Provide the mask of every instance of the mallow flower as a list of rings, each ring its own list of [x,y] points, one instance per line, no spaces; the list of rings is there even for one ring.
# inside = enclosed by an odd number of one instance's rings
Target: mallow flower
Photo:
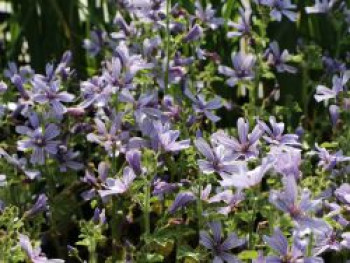
[[[108,176],[108,174],[110,170],[110,166],[108,163],[104,162],[100,162],[98,165],[97,170],[97,176],[91,171],[87,169],[85,172],[85,175],[82,179],[82,183],[83,182],[87,184],[91,187],[91,189],[84,191],[81,195],[81,197],[85,200],[89,200],[96,196],[97,192],[97,189],[100,189],[102,184],[104,184]]]
[[[49,104],[57,115],[60,116],[67,112],[67,108],[61,103],[66,103],[74,101],[75,96],[65,91],[60,91],[61,82],[58,80],[48,83],[46,83],[38,78],[34,78],[32,82],[35,92],[33,95],[33,101],[42,104]]]
[[[330,152],[326,149],[322,147],[321,147],[316,144],[315,147],[315,151],[312,151],[308,154],[314,154],[318,156],[319,158],[318,166],[320,166],[324,169],[328,171],[332,170],[337,164],[338,163],[343,162],[350,161],[350,157],[344,156],[342,151],[340,150],[335,153]]]
[[[17,146],[18,150],[23,151],[32,150],[31,159],[30,158],[31,163],[36,164],[44,164],[45,160],[45,154],[55,154],[57,153],[59,141],[54,139],[60,134],[59,128],[54,124],[48,124],[44,126],[40,125],[38,116],[34,112],[29,118],[30,126],[16,126],[16,132],[26,136],[25,138],[17,142]]]
[[[195,201],[196,199],[195,195],[191,192],[181,192],[176,196],[174,201],[170,207],[169,207],[168,211],[170,214],[174,214],[178,209],[185,207],[189,204]]]
[[[258,157],[259,152],[257,147],[259,140],[263,133],[259,127],[255,126],[252,132],[249,134],[249,122],[244,120],[243,118],[238,118],[237,123],[238,139],[228,136],[225,132],[221,131],[216,132],[212,136],[212,140],[217,144],[221,144],[227,149],[232,151],[236,159],[243,159],[245,160]]]
[[[306,256],[306,248],[299,244],[295,240],[290,248],[288,243],[288,239],[287,239],[279,228],[276,228],[272,236],[264,236],[263,238],[267,245],[273,249],[279,255],[267,256],[265,260],[269,263],[289,263],[296,262],[323,263],[323,258],[313,256],[309,257]]]
[[[226,34],[228,38],[238,37],[249,36],[251,33],[252,28],[251,27],[251,18],[252,10],[249,8],[245,9],[241,8],[239,10],[240,15],[238,21],[236,22],[229,21],[227,25],[235,30],[236,31],[230,31]]]
[[[285,124],[282,122],[277,122],[275,117],[273,116],[269,116],[270,127],[264,122],[260,120],[257,120],[258,125],[265,134],[265,135],[262,136],[265,141],[269,144],[273,144],[278,145],[280,144],[285,145],[297,146],[301,144],[298,141],[298,135],[294,134],[283,134],[285,128]]]
[[[86,49],[89,54],[90,55],[94,57],[98,55],[105,44],[107,36],[106,32],[102,30],[98,29],[90,32],[90,39],[85,39],[83,43],[83,47]]]
[[[197,161],[199,167],[201,171],[205,174],[209,174],[215,172],[219,174],[226,173],[230,173],[237,170],[234,164],[235,160],[231,152],[232,151],[227,150],[223,145],[219,145],[215,147],[211,147],[203,138],[197,138],[194,143],[197,149],[206,159],[201,159]]]
[[[218,109],[222,107],[221,99],[218,97],[216,97],[209,101],[206,101],[204,95],[202,94],[197,94],[196,96],[188,89],[186,89],[184,93],[192,102],[192,106],[194,110],[197,114],[203,114],[210,120],[214,122],[220,121],[220,117],[219,117],[212,113],[212,111]]]
[[[156,149],[167,152],[175,152],[188,148],[190,145],[190,141],[189,139],[180,141],[177,141],[181,133],[177,130],[170,130],[170,124],[163,124],[159,121],[154,121],[153,124],[153,131],[151,135],[151,143],[154,149]]]
[[[93,105],[99,107],[103,107],[107,105],[110,100],[112,95],[116,93],[117,87],[108,84],[103,76],[95,76],[90,79],[86,81],[84,81],[80,84],[80,88],[81,94],[84,100],[82,102],[79,106],[83,108],[87,108]]]
[[[195,8],[196,8],[195,12],[196,18],[198,18],[200,20],[210,28],[214,30],[224,23],[224,19],[215,17],[215,11],[210,3],[207,3],[206,8],[204,9],[199,0],[197,0],[195,3]]]
[[[209,203],[213,203],[224,202],[226,205],[222,207],[218,208],[218,213],[225,215],[227,215],[232,212],[236,211],[236,210],[240,204],[245,198],[245,196],[243,192],[239,190],[234,193],[230,190],[226,190],[221,192],[220,192],[215,195],[209,199]]]
[[[19,244],[23,250],[24,250],[27,255],[28,258],[34,263],[62,263],[66,261],[59,259],[47,259],[47,258],[42,252],[40,246],[34,247],[33,249],[33,247],[30,240],[28,236],[21,234],[19,234]]]
[[[297,7],[296,5],[291,3],[291,0],[261,0],[260,3],[264,5],[268,6],[272,8],[270,15],[273,19],[277,21],[281,21],[283,15],[287,17],[292,22],[296,21],[297,17],[297,15],[295,11]]]
[[[243,162],[237,165],[237,171],[231,174],[221,174],[222,180],[219,184],[224,187],[234,187],[240,190],[243,189],[251,188],[261,183],[263,177],[268,171],[272,165],[272,160],[264,158],[260,166],[258,166],[252,170],[249,170],[246,162]]]
[[[35,203],[29,210],[24,213],[24,216],[26,216],[30,217],[35,215],[41,212],[46,210],[47,209],[47,205],[48,199],[46,195],[44,194],[40,194],[37,199]]]
[[[298,195],[298,189],[297,185],[296,180],[293,176],[287,176],[283,178],[284,189],[283,191],[271,190],[269,200],[276,208],[286,213],[290,216],[300,229],[304,229],[309,228],[317,232],[324,232],[329,231],[330,227],[326,222],[321,219],[311,217],[310,213],[314,211],[321,204],[321,200],[310,200],[311,194],[309,189],[304,189],[301,193],[300,198]]]
[[[183,38],[184,43],[196,41],[200,39],[203,35],[203,30],[201,26],[197,24],[195,24]]]
[[[322,233],[318,235],[316,235],[315,240],[315,246],[313,250],[313,254],[316,255],[320,255],[325,252],[330,251],[340,251],[341,249],[341,245],[339,240],[340,238],[340,233],[335,231],[330,231],[328,232]]]
[[[330,99],[336,99],[340,93],[344,91],[344,88],[348,81],[350,77],[350,71],[346,71],[340,76],[334,75],[332,79],[332,85],[333,83],[332,89],[330,89],[323,85],[318,85],[316,89],[316,93],[314,96],[315,100],[318,102],[324,101],[328,101]]]
[[[97,133],[89,133],[87,136],[88,141],[96,143],[104,147],[107,152],[112,156],[118,156],[121,151],[123,151],[123,144],[125,140],[129,138],[129,133],[126,131],[122,131],[122,118],[123,114],[119,113],[120,114],[113,114],[111,121],[104,122],[98,118],[95,118],[95,122],[97,130]],[[109,124],[109,128],[105,127]]]
[[[324,14],[329,13],[332,9],[337,0],[315,0],[315,5],[310,7],[305,7],[305,10],[307,14],[324,13]]]
[[[350,232],[344,232],[342,235],[343,240],[341,242],[342,247],[347,248],[345,249],[350,249]]]
[[[300,166],[302,162],[301,150],[287,146],[272,146],[268,154],[274,161],[273,162],[273,167],[276,172],[281,174],[285,176],[293,176],[296,178],[294,179],[299,179],[301,176]]]
[[[228,67],[223,65],[220,65],[218,69],[219,73],[228,77],[229,77],[226,81],[227,85],[231,87],[233,87],[240,81],[248,81],[254,79],[255,74],[254,71],[255,60],[256,60],[253,54],[246,54],[242,52],[237,52],[239,53],[232,53],[231,58],[233,66],[233,68]]]
[[[340,187],[336,189],[334,193],[338,200],[345,204],[350,206],[350,184],[347,183],[343,183]]]
[[[286,64],[290,59],[291,57],[288,51],[289,50],[284,50],[281,52],[279,45],[277,41],[274,41],[270,43],[269,48],[265,51],[265,56],[269,65],[274,67],[275,69],[276,67],[277,72],[284,72],[293,73],[293,74],[297,72],[296,68],[287,64]]]
[[[98,190],[98,192],[102,199],[104,199],[109,196],[114,195],[122,194],[128,191],[132,183],[136,177],[134,171],[128,166],[124,168],[123,172],[123,176],[120,178],[115,178],[117,179],[111,178],[107,178],[104,185],[104,189],[102,190]]]
[[[208,224],[211,231],[212,235],[205,231],[200,231],[200,244],[204,246],[206,249],[210,250],[214,258],[213,262],[217,263],[221,263],[225,262],[229,263],[234,262],[239,262],[239,260],[232,254],[230,252],[231,249],[241,247],[245,242],[245,240],[239,238],[235,233],[230,233],[225,240],[222,235],[222,227],[221,222],[211,222]]]

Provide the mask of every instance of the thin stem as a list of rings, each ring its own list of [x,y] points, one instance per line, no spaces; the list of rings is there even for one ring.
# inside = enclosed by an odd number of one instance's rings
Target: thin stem
[[[256,209],[257,201],[256,203],[256,198],[253,194],[252,199],[252,212],[250,224],[249,233],[249,250],[252,250],[253,248],[254,243],[253,240],[253,235],[255,228],[254,230],[256,215]]]
[[[203,209],[201,197],[202,193],[202,189],[201,182],[200,178],[199,178],[198,183],[198,192],[197,205],[197,209],[198,225],[198,234],[200,230],[202,225],[202,217]],[[200,172],[198,172],[198,177],[201,177],[200,176]]]
[[[112,218],[111,222],[112,240],[112,262],[116,262],[118,257],[117,251],[118,239],[118,228],[117,230],[118,223],[117,212],[116,214],[117,206],[117,198],[113,196],[112,201]]]
[[[93,243],[91,245],[90,243],[89,255],[90,253],[89,262],[90,263],[97,263],[96,245],[94,241],[90,241]]]
[[[54,246],[59,257],[60,255],[61,257],[61,251],[60,246],[57,235],[57,227],[55,219],[55,212],[54,197],[56,193],[55,188],[56,190],[55,179],[54,174],[51,173],[50,168],[49,169],[50,165],[46,159],[45,166],[45,170],[46,176],[45,174],[47,185],[48,198],[50,205],[50,210],[51,231],[53,234],[53,240]]]
[[[170,15],[171,0],[167,0],[166,3],[166,49],[166,66],[164,86],[165,91],[165,93],[168,88],[169,82],[169,74],[170,56]]]
[[[144,215],[145,231],[145,235],[148,236],[149,236],[150,232],[150,184],[148,179],[146,176],[145,191],[145,198],[144,203],[145,201]]]

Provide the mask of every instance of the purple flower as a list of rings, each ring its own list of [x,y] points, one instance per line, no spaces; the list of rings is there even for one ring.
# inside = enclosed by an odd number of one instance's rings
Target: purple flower
[[[261,183],[263,177],[272,166],[271,160],[263,159],[262,164],[254,169],[249,171],[246,162],[242,162],[241,164],[237,164],[237,171],[232,174],[221,174],[222,180],[220,182],[221,186],[226,187],[231,187],[233,186],[239,190],[253,187]]]
[[[72,59],[72,52],[69,50],[63,53],[60,63],[57,66],[55,72],[56,75],[60,75],[63,80],[66,80],[75,72],[70,69],[69,65]]]
[[[350,71],[346,71],[343,75],[339,77],[336,75],[333,76],[332,82],[333,84],[332,89],[330,89],[322,85],[318,85],[316,89],[316,93],[314,96],[315,100],[318,102],[335,98],[337,98],[339,93],[344,91],[344,87],[348,81],[350,77]]]
[[[319,263],[323,262],[322,258],[316,257],[315,256],[309,257],[305,257],[306,249],[302,246],[294,239],[293,246],[289,247],[288,241],[279,228],[276,228],[272,236],[264,236],[263,239],[274,251],[278,253],[278,256],[270,256],[266,257],[266,262],[271,263],[282,263],[286,262],[290,263],[294,262],[298,262],[301,260],[300,262]]]
[[[270,13],[270,16],[277,21],[281,21],[282,19],[282,15],[286,16],[289,20],[293,22],[297,20],[297,15],[295,11],[297,7],[296,5],[291,3],[291,0],[260,0],[261,4],[271,7],[272,9]]]
[[[30,123],[31,127],[25,126],[16,126],[16,132],[26,136],[26,138],[17,142],[18,150],[25,151],[29,149],[33,150],[30,161],[34,164],[44,164],[45,160],[45,153],[52,154],[56,154],[59,141],[53,139],[59,135],[60,131],[58,127],[54,124],[49,124],[44,127],[40,126],[38,116],[33,113],[29,118]]]
[[[171,214],[175,213],[179,208],[181,208],[185,207],[189,204],[196,200],[196,198],[192,192],[184,192],[180,193],[176,196],[174,201],[170,207],[169,206],[168,212]]]
[[[257,146],[259,139],[262,135],[261,129],[256,125],[253,130],[249,135],[249,123],[245,122],[243,118],[239,118],[237,122],[238,140],[236,138],[230,137],[222,131],[217,132],[212,135],[212,139],[216,144],[221,144],[234,153],[234,158],[239,159],[239,158],[244,159],[248,159],[257,157],[259,153]]]
[[[251,33],[251,18],[252,10],[248,8],[246,9],[244,9],[240,8],[239,10],[240,16],[237,22],[238,23],[231,22],[233,21],[228,22],[228,26],[231,27],[232,27],[237,31],[232,31],[227,33],[227,37],[230,38],[236,37],[249,36]]]
[[[103,184],[106,180],[107,179],[110,168],[109,164],[105,162],[100,162],[98,165],[97,173],[98,171],[98,176],[96,177],[94,173],[89,170],[85,170],[85,175],[82,179],[82,181],[91,186],[92,188],[88,190],[83,192],[81,195],[84,200],[89,200],[96,196],[97,190],[95,189],[100,189],[101,184]]]
[[[254,55],[250,54],[244,54],[243,52],[239,52],[237,53],[232,53],[231,58],[233,66],[233,68],[228,67],[226,66],[220,65],[218,69],[219,73],[229,77],[230,78],[226,80],[227,86],[228,84],[231,88],[232,87],[236,85],[238,81],[248,81],[253,79],[255,75],[254,72],[255,59]]]
[[[9,62],[8,64],[8,68],[4,70],[4,76],[9,79],[10,79],[13,84],[14,80],[14,76],[15,78],[17,76],[21,81],[21,82],[25,83],[29,82],[32,78],[34,74],[34,70],[29,66],[23,66],[18,69],[17,65],[13,62]]]
[[[279,42],[274,41],[270,43],[269,47],[265,53],[265,55],[267,59],[268,64],[276,68],[277,72],[287,72],[295,74],[298,70],[296,68],[286,64],[290,59],[291,55],[290,57],[288,50],[283,50],[282,54],[281,52],[278,43]]]
[[[95,56],[99,54],[106,40],[107,36],[106,32],[103,31],[98,29],[98,30],[91,31],[90,34],[91,39],[85,39],[84,42],[83,46],[91,56]]]
[[[0,94],[2,94],[6,92],[8,87],[7,88],[7,84],[5,82],[1,81],[0,82]]]
[[[40,194],[32,208],[25,212],[25,215],[30,217],[35,215],[41,212],[46,210],[47,208],[47,203],[48,199],[46,195],[44,194]]]
[[[127,72],[126,74],[122,74],[122,66],[120,58],[112,57],[112,59],[105,62],[105,66],[102,73],[102,78],[106,83],[106,87],[104,87],[108,90],[114,91],[119,90],[124,88],[129,89],[133,88],[132,80],[133,80],[134,75]]]
[[[332,126],[335,127],[336,127],[337,123],[339,118],[340,110],[339,106],[335,105],[330,105],[329,108],[329,112],[331,120]]]
[[[232,194],[232,190],[226,190],[224,191],[219,193],[209,199],[209,203],[225,202],[224,203],[228,206],[221,207],[218,209],[218,213],[222,214],[227,215],[231,212],[233,212],[237,209],[239,205],[245,198],[244,192],[238,191]]]
[[[103,107],[107,105],[111,97],[116,91],[116,87],[112,85],[107,85],[108,83],[106,82],[104,77],[96,76],[93,77],[93,78],[87,81],[83,81],[80,86],[80,91],[81,89],[82,96],[84,99],[80,106],[83,108],[87,108],[93,104],[97,106],[98,107]]]
[[[280,145],[278,144],[297,146],[301,144],[298,141],[298,136],[295,134],[283,134],[285,128],[285,124],[282,122],[276,122],[276,118],[274,116],[270,116],[269,120],[271,128],[264,122],[259,120],[256,122],[258,122],[258,126],[267,134],[267,136],[263,136],[263,138],[267,143],[271,144]]]
[[[55,259],[47,259],[47,258],[41,251],[41,250],[40,246],[33,248],[30,240],[28,236],[21,234],[19,234],[19,243],[22,249],[26,252],[27,256],[31,261],[31,262],[36,263],[50,262],[55,263],[63,263],[64,261],[65,260]]]
[[[337,0],[315,0],[315,5],[311,7],[305,7],[305,10],[307,14],[322,13],[329,13],[333,7]]]
[[[125,42],[120,42],[118,46],[116,47],[115,52],[116,57],[120,59],[122,66],[125,71],[126,77],[127,75],[126,79],[131,79],[141,70],[153,68],[154,65],[152,63],[148,63],[143,59],[141,55],[134,54],[130,54],[130,51]]]
[[[269,153],[269,154],[273,159],[274,160],[273,165],[275,171],[285,176],[294,176],[295,179],[299,179],[301,176],[300,166],[302,161],[301,156],[301,150],[286,146],[281,146],[277,147],[272,147]]]
[[[164,194],[168,194],[173,192],[177,190],[179,188],[179,184],[175,183],[169,183],[158,178],[158,179],[154,181],[153,186],[154,188],[152,194],[157,196],[160,198],[162,198]]]
[[[211,193],[212,187],[211,183],[210,185],[209,183],[204,189],[204,185],[202,188],[201,186],[200,195],[200,200],[207,202],[209,201],[209,197]]]
[[[203,30],[199,25],[195,24],[190,30],[187,34],[187,35],[184,36],[183,40],[185,43],[195,41],[200,39],[203,35]]]
[[[344,183],[337,189],[336,189],[334,193],[338,200],[345,204],[350,205],[350,184],[346,183]]]
[[[2,174],[0,174],[0,187],[3,187],[7,185],[6,175]]]
[[[58,147],[58,151],[56,157],[59,163],[59,166],[60,172],[67,172],[68,168],[69,168],[76,171],[84,169],[84,165],[76,160],[79,156],[80,152],[75,152],[71,149],[68,149],[66,145],[61,145]]]
[[[201,171],[205,174],[209,174],[215,172],[220,173],[218,174],[225,173],[230,173],[236,170],[236,166],[233,163],[235,160],[232,155],[230,151],[229,151],[222,145],[217,146],[213,148],[202,138],[197,138],[194,143],[199,152],[207,159],[203,160],[205,159],[198,160],[198,164]]]
[[[236,248],[241,246],[246,242],[242,239],[239,239],[235,233],[230,233],[226,239],[224,240],[222,236],[222,226],[220,222],[212,222],[208,224],[212,232],[212,236],[205,231],[200,231],[200,244],[209,250],[210,250],[214,257],[213,262],[218,263],[228,262],[229,263],[236,262],[238,263],[239,261],[235,256],[230,253],[230,249]]]
[[[64,91],[60,93],[60,81],[54,81],[48,84],[44,82],[38,78],[34,78],[32,82],[35,93],[33,96],[33,101],[42,104],[50,104],[56,115],[60,116],[67,112],[67,109],[62,103],[72,102],[75,96]]]
[[[341,244],[344,248],[349,249],[350,249],[350,232],[346,232],[342,234],[343,241],[341,241]]]
[[[125,167],[123,171],[123,176],[124,177],[115,179],[111,178],[107,178],[105,182],[104,188],[106,189],[102,190],[97,191],[100,195],[102,199],[103,199],[109,196],[114,195],[122,194],[128,191],[132,183],[136,177],[136,176],[133,170],[129,167]]]
[[[8,163],[12,165],[17,169],[22,172],[31,180],[40,177],[40,171],[36,170],[32,170],[27,168],[27,159],[25,158],[19,158],[16,156],[11,156],[5,151],[1,148],[0,149],[0,157],[4,157]]]
[[[132,36],[136,36],[137,32],[136,28],[134,23],[132,22],[128,25],[124,18],[123,17],[120,13],[121,12],[117,12],[113,21],[113,24],[117,25],[120,29],[120,31],[118,32],[113,32],[110,36],[114,39],[121,40],[125,40],[129,37]]]
[[[285,213],[289,214],[295,223],[302,229],[309,228],[317,232],[325,232],[329,230],[330,226],[326,222],[321,219],[315,218],[310,217],[309,213],[315,211],[316,208],[321,204],[321,200],[310,200],[311,193],[308,189],[304,189],[301,194],[299,201],[298,198],[298,190],[295,178],[292,176],[287,176],[283,178],[284,189],[282,192],[271,189],[269,201],[277,208]]]
[[[341,150],[340,150],[333,154],[328,151],[324,148],[320,147],[317,145],[315,145],[316,151],[311,151],[310,154],[314,154],[318,155],[319,159],[320,159],[318,165],[319,166],[323,167],[325,170],[329,171],[333,169],[335,167],[337,163],[343,162],[350,161],[350,157],[347,157],[343,156],[343,154]]]
[[[196,0],[195,5],[196,10],[195,11],[196,18],[197,18],[200,20],[210,28],[214,30],[216,29],[224,23],[224,19],[215,17],[215,11],[210,3],[207,3],[206,8],[204,9],[199,0]]]
[[[105,209],[100,210],[99,208],[96,208],[94,211],[93,219],[92,219],[95,224],[100,224],[102,225],[106,223],[107,221],[105,213]]]
[[[203,114],[210,120],[214,122],[218,122],[221,118],[213,114],[212,111],[218,109],[222,107],[221,99],[219,97],[215,97],[215,98],[207,102],[202,94],[197,94],[195,97],[189,89],[186,89],[184,93],[192,102],[192,106],[194,110],[197,114]]]
[[[346,66],[343,62],[333,58],[327,53],[326,53],[322,58],[323,65],[325,69],[326,73],[331,74],[340,73],[345,71],[346,70]]]
[[[181,107],[175,103],[173,98],[169,95],[165,95],[163,99],[163,106],[164,108],[162,114],[163,114],[163,118],[165,118],[165,121],[174,120],[176,120],[175,121],[180,119],[181,109]]]
[[[339,241],[338,242],[339,235],[340,234],[334,231],[328,231],[330,232],[321,233],[320,235],[316,235],[315,242],[315,246],[313,250],[313,254],[316,255],[320,255],[325,252],[328,251],[340,251],[341,249],[341,245]]]
[[[122,131],[122,113],[114,115],[112,121],[103,122],[99,119],[95,117],[95,122],[97,130],[97,134],[93,133],[89,133],[87,136],[88,141],[96,143],[104,147],[107,152],[112,156],[118,156],[120,151],[124,151],[123,147],[123,143],[129,138],[129,133],[126,131]],[[110,125],[109,129],[107,129],[106,124]]]
[[[179,141],[176,140],[180,137],[180,132],[176,130],[170,130],[170,125],[168,124],[164,124],[164,125],[159,121],[154,121],[153,124],[153,132],[151,136],[152,136],[152,145],[154,149],[158,149],[162,150],[166,152],[176,152],[187,148],[190,147],[190,139]]]
[[[132,12],[143,22],[157,22],[162,20],[165,19],[166,9],[166,1],[164,0],[136,0],[134,1],[130,1],[130,6],[129,4],[128,10]]]
[[[155,108],[156,105],[158,105],[158,94],[154,92],[149,92],[143,93],[139,96],[138,100],[136,100],[130,91],[126,89],[124,89],[119,93],[119,97],[118,98],[120,102],[124,102],[129,103],[133,106],[134,112],[135,117],[142,115],[140,114],[145,114],[151,117],[158,117],[161,115],[161,111]]]
[[[135,174],[139,175],[143,173],[144,168],[141,165],[141,152],[138,150],[133,149],[126,152],[125,158],[129,165],[133,170]]]

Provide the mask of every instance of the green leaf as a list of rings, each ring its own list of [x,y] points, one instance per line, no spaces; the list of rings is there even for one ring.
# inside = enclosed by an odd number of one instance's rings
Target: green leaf
[[[258,252],[253,250],[247,250],[243,251],[238,255],[239,259],[243,260],[247,260],[256,259],[258,256]]]

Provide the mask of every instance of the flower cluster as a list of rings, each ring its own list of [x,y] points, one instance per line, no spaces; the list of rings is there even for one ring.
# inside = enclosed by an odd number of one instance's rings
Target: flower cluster
[[[308,44],[300,43],[291,53],[275,38],[263,33],[269,25],[278,26],[298,24],[302,15],[312,16],[324,12],[332,19],[341,18],[345,26],[348,20],[346,4],[335,1],[316,1],[314,6],[299,7],[290,0],[261,0],[224,3],[224,18],[210,1],[199,1],[172,5],[170,0],[124,1],[109,4],[117,6],[111,32],[95,28],[82,44],[98,68],[84,79],[78,79],[79,74],[70,67],[73,54],[68,50],[58,63],[48,63],[44,74],[38,73],[28,65],[22,67],[10,62],[0,83],[0,115],[5,139],[0,145],[0,224],[5,238],[16,239],[3,245],[0,239],[0,251],[18,251],[12,255],[4,253],[4,262],[76,262],[176,262],[327,262],[329,254],[334,262],[350,255],[350,195],[349,172],[350,150],[348,146],[350,97],[347,86],[350,76],[346,59],[339,55],[343,47],[338,47],[333,58],[329,55],[323,56],[324,71],[317,85],[309,76],[312,70],[308,65]],[[309,115],[290,103],[285,107],[277,94],[283,94],[283,77],[296,77],[301,74],[309,104],[310,98],[329,107],[330,120]],[[221,29],[230,49],[228,59],[222,55],[219,38]],[[232,98],[219,89],[217,83],[231,91]],[[3,224],[9,217],[15,226]],[[237,16],[229,19],[234,10]],[[214,46],[207,42],[216,40]]]

